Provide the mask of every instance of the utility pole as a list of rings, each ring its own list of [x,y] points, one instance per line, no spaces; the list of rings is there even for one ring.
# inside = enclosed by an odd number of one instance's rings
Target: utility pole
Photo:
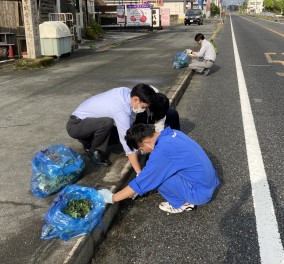
[[[26,40],[27,48],[27,55],[29,59],[34,59],[40,57],[41,57],[40,35],[39,34],[39,22],[37,10],[37,1],[35,0],[22,0],[23,10],[25,29]]]

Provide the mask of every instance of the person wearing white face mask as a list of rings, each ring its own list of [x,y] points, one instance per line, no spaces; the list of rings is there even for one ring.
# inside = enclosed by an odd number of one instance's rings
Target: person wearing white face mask
[[[112,163],[106,158],[107,147],[108,147],[110,138],[114,135],[118,135],[119,140],[134,170],[138,173],[142,170],[141,169],[136,152],[131,150],[127,145],[125,139],[126,132],[134,122],[136,114],[144,111],[154,102],[155,92],[148,84],[140,83],[131,89],[126,87],[115,88],[100,94],[94,96],[86,100],[78,106],[76,110],[72,113],[67,123],[66,128],[68,133],[71,137],[79,140],[82,144],[84,149],[92,162],[100,166],[108,166]]]
[[[155,132],[153,125],[139,124],[133,126],[127,131],[126,138],[128,146],[132,149],[138,149],[151,154],[145,166],[138,176],[131,181],[126,187],[114,194],[106,189],[97,191],[103,196],[106,203],[113,203],[131,197],[136,194],[142,195],[156,188],[166,201],[159,204],[159,208],[169,213],[181,213],[187,211],[193,211],[197,205],[202,205],[208,203],[212,198],[214,192],[220,183],[215,170],[209,158],[200,145],[182,132],[167,127],[161,132]]]
[[[132,111],[137,114],[139,113],[143,113],[146,109],[147,108],[141,108],[140,103],[141,105],[140,101],[138,104],[138,108],[136,110],[133,106],[132,109]]]

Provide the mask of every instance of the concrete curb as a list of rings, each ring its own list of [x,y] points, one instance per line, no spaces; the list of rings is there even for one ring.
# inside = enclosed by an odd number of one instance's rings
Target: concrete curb
[[[106,209],[101,222],[91,233],[79,238],[66,258],[62,264],[86,264],[90,263],[91,259],[95,252],[96,247],[101,243],[108,230],[110,226],[112,221],[118,212],[119,207],[119,203],[107,205]],[[175,108],[185,91],[188,86],[193,75],[193,72],[187,68],[184,68],[182,72],[179,76],[176,83],[170,90],[167,95],[170,100],[170,105]],[[131,167],[129,162],[123,165],[125,169],[120,173],[121,180],[119,184],[115,186],[112,186],[111,190],[115,191],[119,190],[126,185],[132,175],[134,177],[134,173]],[[141,164],[146,162],[146,157],[142,157]],[[117,170],[114,167],[113,170]],[[118,174],[117,172],[112,172]]]
[[[119,207],[119,203],[115,203],[107,206],[101,222],[91,233],[79,238],[68,255],[63,264],[90,264],[96,249],[101,242],[111,224],[112,221],[118,212]],[[178,78],[175,85],[173,85],[166,95],[167,95],[170,100],[170,106],[174,108],[177,106],[182,96],[189,85],[192,78],[195,73],[187,68],[184,68]],[[130,177],[132,169],[129,162],[128,164],[125,164],[124,168],[128,168],[122,173],[120,184],[111,188],[113,191],[121,189],[125,185],[126,185]],[[217,35],[223,27],[223,24],[218,26],[216,30],[210,39],[215,39]],[[145,160],[141,162],[141,164],[146,161],[146,157]],[[112,46],[107,46],[108,49]]]

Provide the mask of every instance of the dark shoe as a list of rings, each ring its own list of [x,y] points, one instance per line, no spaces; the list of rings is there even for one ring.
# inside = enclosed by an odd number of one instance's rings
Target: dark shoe
[[[91,152],[87,152],[88,156],[89,156],[90,160],[91,161],[96,164],[100,166],[104,166],[107,167],[111,165],[111,162],[104,157],[104,153],[98,150],[97,150],[92,153]]]
[[[81,140],[77,140],[82,144],[84,151],[88,153],[89,152],[91,147],[91,143],[86,141]]]
[[[202,75],[207,76],[209,74],[210,70],[210,68],[206,69],[204,69],[202,73]]]

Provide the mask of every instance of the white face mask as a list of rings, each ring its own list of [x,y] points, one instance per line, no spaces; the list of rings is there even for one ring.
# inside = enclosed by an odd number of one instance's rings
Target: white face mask
[[[146,109],[143,109],[139,107],[138,109],[132,108],[133,112],[137,114],[139,113],[143,113]]]
[[[136,110],[133,106],[132,109],[132,111],[137,114],[139,113],[143,113],[146,109],[142,109],[140,106],[140,102],[138,105],[138,107]]]

